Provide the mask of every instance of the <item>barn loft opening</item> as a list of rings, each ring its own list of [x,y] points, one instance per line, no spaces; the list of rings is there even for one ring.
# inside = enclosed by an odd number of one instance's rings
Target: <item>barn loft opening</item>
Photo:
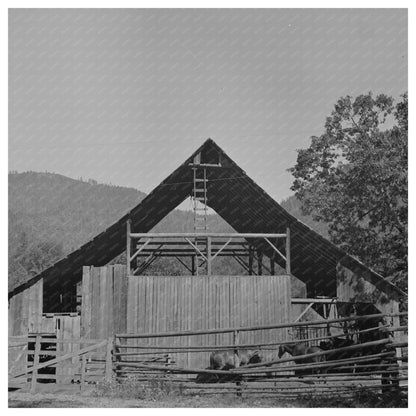
[[[248,235],[274,235],[290,233],[290,274],[305,284],[308,297],[324,296],[332,297],[337,295],[337,268],[342,261],[344,266],[358,274],[385,293],[397,297],[398,289],[382,277],[340,249],[287,212],[261,188],[213,141],[209,139],[163,181],[133,209],[93,239],[27,282],[9,291],[9,299],[39,281],[43,281],[45,311],[77,311],[77,285],[82,279],[83,266],[103,266],[117,259],[126,264],[125,254],[127,243],[127,224],[130,220],[131,234],[142,234],[131,249],[131,257],[142,247],[133,260],[155,261],[164,258],[185,252],[187,259],[180,272],[192,270],[190,250],[198,251],[182,237],[168,244],[162,239],[157,246],[153,238],[145,245],[148,235],[163,218],[189,197],[196,199],[198,206],[214,210],[236,233],[240,233],[241,241],[236,240],[234,235],[231,241],[214,236],[211,242],[211,254],[217,262],[225,255],[231,255],[242,260],[240,265],[247,273],[266,274],[280,273],[282,268],[288,274],[285,263],[286,242],[283,237],[268,241],[264,238],[255,238]],[[201,247],[199,255],[206,255],[209,229],[195,219],[193,232],[198,235],[189,239],[193,244]],[[204,185],[197,189],[196,182]],[[274,271],[270,263],[271,258],[274,263]]]

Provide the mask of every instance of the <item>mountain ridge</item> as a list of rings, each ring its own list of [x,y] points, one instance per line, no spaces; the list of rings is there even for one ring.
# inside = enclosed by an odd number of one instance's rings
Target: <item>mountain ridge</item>
[[[87,242],[114,223],[143,200],[146,194],[134,188],[99,183],[93,179],[83,180],[70,178],[56,173],[30,171],[18,173],[14,172],[9,174],[9,285],[14,286],[23,282]],[[191,212],[175,209],[164,218],[153,230],[166,232],[189,231],[193,229]],[[311,218],[302,214],[300,202],[293,195],[280,203],[292,215],[327,237],[325,226],[315,222]],[[213,232],[233,232],[232,227],[216,214],[208,216],[208,228]],[[235,267],[227,265],[222,258],[220,264],[228,269]],[[169,268],[174,267],[169,262]]]

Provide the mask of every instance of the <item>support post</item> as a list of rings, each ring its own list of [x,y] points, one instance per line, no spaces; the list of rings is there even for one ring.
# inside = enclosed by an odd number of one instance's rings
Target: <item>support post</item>
[[[39,358],[41,346],[41,337],[42,336],[38,335],[36,337],[34,354],[33,367],[35,368],[32,373],[31,384],[31,390],[30,390],[32,394],[36,393],[36,389],[37,381],[38,371],[36,368],[39,364]]]
[[[113,341],[113,337],[109,337],[107,341],[106,352],[105,373],[105,379],[107,382],[111,381],[112,373],[112,352],[114,343]]]
[[[81,391],[84,391],[85,387],[86,379],[86,369],[87,359],[86,354],[83,354],[81,357],[81,366],[80,383],[80,387]]]
[[[212,269],[212,264],[211,247],[211,237],[208,236],[207,239],[207,275],[211,275]]]
[[[252,246],[250,244],[249,248],[249,252],[248,267],[249,274],[250,276],[253,275],[253,266],[254,254]]]
[[[127,274],[128,276],[131,275],[131,240],[130,236],[131,232],[131,219],[128,219],[127,221],[126,240],[126,252],[127,270]]]
[[[191,273],[193,277],[195,274],[195,255],[192,255],[191,258]]]
[[[239,337],[240,331],[238,330],[234,330],[233,333],[233,344],[235,347],[235,353],[238,353],[238,351]]]
[[[260,251],[257,252],[258,268],[258,275],[261,276],[263,271],[263,253]]]
[[[287,227],[286,234],[286,272],[289,276],[291,273],[291,261],[290,244],[291,246],[290,237],[290,229],[291,228]]]

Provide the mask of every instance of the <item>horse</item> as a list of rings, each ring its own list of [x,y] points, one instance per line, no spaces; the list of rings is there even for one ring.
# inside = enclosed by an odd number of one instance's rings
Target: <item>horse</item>
[[[332,350],[346,347],[358,344],[357,342],[349,338],[333,337],[320,342],[320,348],[325,351],[328,350]],[[353,357],[357,355],[356,351],[332,351],[326,355],[326,360],[331,361]]]
[[[247,351],[241,351],[237,350],[229,351],[213,351],[210,356],[210,369],[227,370],[247,365],[261,362],[261,357],[258,351],[251,352]]]
[[[311,347],[304,343],[295,343],[291,344],[285,344],[279,346],[278,355],[279,360],[285,353],[292,355],[292,357],[296,357],[304,355],[313,353],[322,352],[321,348],[313,346]],[[322,355],[318,356],[301,358],[294,358],[294,362],[297,364],[317,363],[325,361],[325,357],[326,356]],[[309,371],[307,370],[295,370],[295,375],[303,375]],[[318,369],[312,369],[312,374],[317,373],[317,374],[321,371]]]
[[[226,350],[222,351],[213,351],[210,355],[210,366],[206,369],[213,370],[228,370],[245,366],[246,365],[260,363],[262,362],[262,357],[258,350],[252,352],[248,351],[234,350]],[[241,375],[238,374],[222,375],[206,373],[202,373],[197,376],[195,381],[201,383],[225,382],[236,381],[240,381]]]

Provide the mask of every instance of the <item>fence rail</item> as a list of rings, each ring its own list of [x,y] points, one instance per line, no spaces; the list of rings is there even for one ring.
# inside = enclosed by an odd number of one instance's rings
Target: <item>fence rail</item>
[[[54,339],[49,335],[33,335],[9,338],[9,349],[17,357],[9,370],[9,385],[27,384],[32,392],[36,391],[40,381],[54,381],[58,383],[78,382],[81,389],[99,380],[137,381],[150,382],[156,378],[185,386],[185,391],[209,394],[219,391],[227,393],[248,394],[290,394],[302,394],[309,390],[321,394],[327,391],[346,394],[350,391],[344,383],[384,392],[391,391],[406,392],[408,375],[408,355],[401,355],[401,349],[408,346],[406,341],[392,337],[393,333],[400,334],[407,330],[406,326],[394,326],[385,324],[355,331],[356,335],[373,335],[379,339],[327,350],[320,350],[295,357],[282,357],[227,370],[207,368],[192,368],[177,365],[171,355],[178,353],[198,353],[219,350],[277,350],[278,346],[296,342],[315,343],[333,338],[329,335],[316,336],[298,340],[243,344],[239,342],[239,331],[252,331],[315,325],[316,321],[308,322],[234,328],[143,334],[119,334],[107,339]],[[129,339],[142,340],[144,344],[148,338],[177,336],[182,337],[205,334],[217,334],[231,331],[234,342],[223,345],[187,346],[167,345],[159,346],[123,344]],[[327,320],[318,323],[338,324],[345,322],[406,315],[401,314],[378,314]],[[346,357],[330,360],[324,359],[333,353],[346,353]],[[58,344],[71,350],[65,354],[58,350]],[[22,370],[16,363],[26,361],[26,366]],[[316,384],[303,388],[301,383],[311,382]],[[50,374],[41,374],[46,369],[50,369]],[[58,374],[57,370],[62,367],[66,370]],[[299,379],[299,372],[303,372],[302,379]],[[263,383],[261,388],[255,383]],[[27,362],[30,356],[31,364]]]

